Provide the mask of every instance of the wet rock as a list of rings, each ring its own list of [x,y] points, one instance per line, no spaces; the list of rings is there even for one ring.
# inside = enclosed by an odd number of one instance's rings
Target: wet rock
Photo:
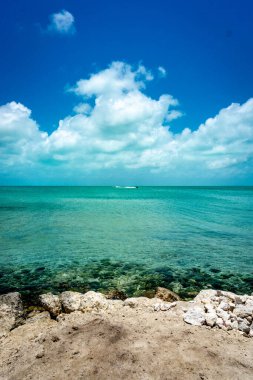
[[[55,295],[54,295],[51,293],[47,293],[39,296],[39,300],[42,306],[54,317],[55,317],[60,314],[62,310],[59,296]]]
[[[180,297],[177,294],[170,290],[166,288],[158,287],[156,291],[155,296],[157,298],[159,298],[166,302],[180,301]]]
[[[62,293],[61,292],[60,298],[64,312],[66,313],[70,313],[75,311],[80,310],[83,294],[82,294],[78,292],[70,291],[66,291]]]
[[[16,292],[5,294],[0,296],[0,337],[5,336],[9,331],[23,322],[23,313],[24,311],[20,293]]]
[[[189,324],[197,326],[200,326],[204,324],[205,322],[205,313],[203,309],[201,307],[197,306],[195,307],[190,309],[185,313],[184,317],[184,321]]]

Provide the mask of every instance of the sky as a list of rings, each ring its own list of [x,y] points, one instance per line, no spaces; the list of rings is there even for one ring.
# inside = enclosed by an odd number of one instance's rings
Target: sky
[[[1,48],[0,69],[0,185],[235,185],[253,185],[253,2],[249,0],[179,0],[175,1],[167,0],[45,0],[41,1],[21,0],[1,1],[0,44]]]

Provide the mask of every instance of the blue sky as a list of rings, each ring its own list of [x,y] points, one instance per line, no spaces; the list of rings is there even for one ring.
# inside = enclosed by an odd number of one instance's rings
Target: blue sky
[[[7,128],[3,125],[1,136],[1,184],[108,184],[118,182],[139,182],[145,184],[251,184],[253,125],[251,98],[253,85],[253,1],[163,0],[150,1],[118,0],[35,1],[28,0],[16,1],[1,2],[0,40],[2,51],[0,62],[0,105],[2,109],[2,119],[17,120]],[[102,111],[112,114],[117,109],[106,107],[111,98],[116,102],[125,92],[129,92],[132,100],[122,98],[121,107],[146,106],[159,116],[150,124],[151,115],[133,111],[133,117],[129,122],[122,110],[122,119],[117,119],[118,128],[112,129],[113,121],[96,117]],[[128,81],[127,90],[122,84],[120,95],[106,87],[100,91],[78,87],[80,79],[89,80],[90,74],[105,73]],[[170,116],[163,109],[164,101],[158,99],[167,93],[173,97],[173,101],[165,100]],[[81,103],[89,104],[93,108],[89,112],[74,108]],[[98,109],[94,109],[94,99],[106,103]],[[199,127],[202,123],[208,131],[202,132]],[[236,108],[229,108],[233,102],[239,104]],[[21,136],[20,131],[25,129],[29,132]],[[211,128],[206,121],[212,117]],[[86,135],[89,127],[93,134]],[[13,135],[22,137],[14,141]],[[59,129],[60,119],[64,125]],[[208,140],[210,144],[199,144]],[[149,143],[141,144],[146,138]],[[154,103],[147,104],[150,98]],[[38,173],[35,181],[34,173]]]

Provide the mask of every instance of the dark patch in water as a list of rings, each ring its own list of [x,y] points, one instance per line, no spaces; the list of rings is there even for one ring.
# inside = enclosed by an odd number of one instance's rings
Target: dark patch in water
[[[236,293],[249,294],[253,291],[253,276],[250,274],[241,274],[229,272],[224,273],[213,267],[208,271],[198,267],[188,268],[190,269],[166,267],[151,269],[139,264],[112,261],[107,260],[93,261],[85,264],[72,263],[62,264],[55,268],[36,265],[35,263],[29,267],[15,266],[2,267],[0,274],[0,292],[1,294],[13,291],[20,291],[28,304],[36,304],[38,295],[44,292],[48,292],[59,293],[66,290],[71,290],[85,292],[89,290],[93,290],[111,294],[114,297],[118,297],[122,299],[132,296],[153,296],[157,286],[166,287],[176,292],[184,299],[188,299],[194,297],[201,289],[210,288],[229,290]]]

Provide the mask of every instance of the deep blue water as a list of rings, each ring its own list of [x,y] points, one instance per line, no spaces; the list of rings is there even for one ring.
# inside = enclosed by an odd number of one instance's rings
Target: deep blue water
[[[113,290],[129,295],[137,295],[149,293],[158,285],[170,287],[184,297],[191,296],[202,287],[216,287],[242,292],[253,291],[253,187],[141,187],[137,189],[118,189],[111,187],[0,187],[0,293],[18,289],[28,296],[48,290],[57,291],[72,289],[83,291],[90,289],[106,291]]]

